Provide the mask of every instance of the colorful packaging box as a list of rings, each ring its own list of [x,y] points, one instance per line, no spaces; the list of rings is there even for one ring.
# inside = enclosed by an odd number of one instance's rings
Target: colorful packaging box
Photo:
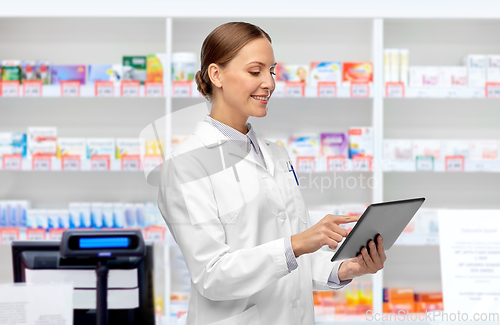
[[[309,71],[309,67],[306,65],[291,65],[287,64],[285,66],[286,80],[284,81],[291,82],[303,82],[306,86],[310,83],[308,81]]]
[[[410,87],[418,87],[439,86],[439,67],[418,67],[410,67],[409,82]]]
[[[373,129],[370,127],[351,127],[348,132],[349,140],[349,158],[351,159],[355,157],[366,157],[368,156],[373,157]]]
[[[390,52],[390,64],[391,81],[394,82],[399,82],[400,70],[400,53],[399,49],[395,49]]]
[[[496,82],[496,83],[500,82],[500,55],[488,55],[487,58],[487,64],[486,81],[489,82]]]
[[[17,60],[4,60],[0,62],[2,67],[1,72],[1,80],[4,81],[21,81],[21,61]]]
[[[114,223],[113,208],[113,203],[102,203],[102,227],[105,228],[113,228],[115,227]]]
[[[122,80],[122,66],[117,64],[111,65],[88,65],[88,83],[93,84],[97,81],[107,81],[118,82]]]
[[[163,143],[163,141],[154,140],[148,139],[149,140],[145,140],[145,155],[154,156],[161,156],[161,152],[160,147],[160,145],[162,149],[164,148]]]
[[[371,62],[344,62],[342,66],[342,81],[344,86],[350,86],[351,82],[364,83],[371,83],[373,80],[373,67]]]
[[[122,203],[113,203],[113,227],[116,228],[124,228],[125,226],[125,205]]]
[[[310,68],[310,86],[317,87],[318,82],[336,82],[337,86],[341,86],[342,70],[342,63],[340,62],[330,61],[332,62],[312,62]]]
[[[460,66],[453,67],[439,67],[439,86],[443,87],[460,86],[467,86],[467,68]]]
[[[310,156],[317,157],[319,150],[319,137],[316,135],[310,134],[312,135],[295,135],[289,138],[288,145],[289,152],[293,162],[295,158],[299,156]]]
[[[465,160],[466,159],[469,159],[470,143],[469,141],[463,140],[443,140],[445,141],[441,141],[441,151],[443,158],[445,158],[451,156],[463,156]]]
[[[58,153],[57,157],[60,159],[63,156],[78,156],[82,160],[87,158],[87,144],[85,138],[58,138],[57,142],[58,146]]]
[[[44,155],[57,156],[57,128],[53,127],[28,127],[27,138],[27,156],[30,160],[34,155]]]
[[[35,71],[37,80],[41,80],[43,85],[49,85],[51,84],[52,72],[52,64],[48,61],[36,61],[35,67]]]
[[[486,55],[468,55],[465,59],[465,66],[467,67],[468,81],[468,87],[484,87],[486,80]]]
[[[91,159],[92,156],[97,155],[105,155],[110,157],[110,159],[114,159],[116,157],[115,138],[87,138],[87,159]]]
[[[413,148],[412,144],[412,140],[396,139],[385,139],[384,142],[384,160],[411,160],[413,157],[412,152]]]
[[[437,140],[413,140],[413,159],[416,159],[416,157],[421,156],[432,157],[436,160],[441,158],[441,141]]]
[[[22,61],[21,66],[21,81],[23,82],[26,80],[30,81],[31,80],[40,80],[37,78],[36,69],[36,62],[34,61]]]
[[[135,155],[143,157],[142,156],[144,155],[141,150],[141,148],[144,148],[144,145],[141,146],[141,141],[145,141],[143,139],[137,138],[117,138],[116,141],[116,159],[120,159],[124,156],[128,156]]]
[[[129,80],[140,81],[142,85],[147,79],[147,60],[146,56],[123,56],[123,80],[125,81]]]
[[[165,74],[164,68],[166,61],[166,54],[151,54],[147,56],[146,63],[147,82],[154,82],[163,83],[164,77],[164,72]],[[194,73],[190,73],[192,74],[187,78],[191,77],[191,79],[186,80],[194,80]]]
[[[27,138],[26,133],[6,132],[0,132],[0,158],[4,155],[22,154],[23,159],[27,154]]]
[[[0,201],[0,227],[25,227],[27,224],[27,212],[30,208],[30,202],[23,200],[7,200],[5,201]]]
[[[103,223],[103,210],[102,203],[96,202],[91,202],[90,207],[91,227],[92,228],[96,228],[98,229],[102,227]]]
[[[172,81],[185,81],[194,80],[196,72],[198,69],[197,63],[197,59],[198,55],[193,52],[173,52],[172,55]],[[155,54],[164,67],[165,65],[163,59],[165,54]]]
[[[348,138],[346,132],[342,132],[338,133],[321,133],[320,138],[320,157],[333,156],[344,156],[346,159],[348,156]]]
[[[409,74],[409,50],[407,49],[400,49],[400,76],[399,81],[403,83],[406,87],[408,86]]]
[[[78,227],[83,228],[92,228],[91,208],[91,204],[89,203],[80,203],[79,206],[80,226]]]
[[[500,157],[498,155],[499,147],[499,142],[494,140],[471,140],[470,143],[470,160],[496,160]]]
[[[81,85],[84,85],[86,81],[86,65],[53,65],[51,72],[51,80],[52,84],[59,84],[63,81],[79,81]]]
[[[393,49],[384,49],[384,54],[383,58],[384,66],[384,83],[393,82],[392,78],[391,69],[391,57]]]

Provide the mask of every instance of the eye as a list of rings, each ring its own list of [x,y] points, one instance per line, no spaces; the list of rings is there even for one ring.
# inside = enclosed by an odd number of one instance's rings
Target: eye
[[[257,76],[261,73],[259,72],[250,72],[250,74],[252,74],[253,76]]]
[[[275,76],[276,75],[275,72],[271,72],[270,71],[271,75]]]

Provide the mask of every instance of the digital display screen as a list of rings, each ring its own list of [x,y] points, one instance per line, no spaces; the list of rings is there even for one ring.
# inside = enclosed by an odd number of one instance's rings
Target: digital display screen
[[[79,249],[92,249],[115,248],[129,248],[131,243],[130,237],[99,237],[91,238],[80,237],[79,240]]]

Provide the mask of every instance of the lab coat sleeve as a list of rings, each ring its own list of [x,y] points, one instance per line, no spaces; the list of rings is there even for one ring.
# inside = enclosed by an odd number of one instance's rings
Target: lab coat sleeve
[[[350,283],[351,280],[340,281],[338,277],[338,271],[342,261],[331,262],[331,259],[334,253],[320,249],[315,252],[310,254],[312,272],[313,290],[318,291],[326,291],[334,289],[339,289]],[[309,211],[305,208],[306,214],[307,226],[310,227],[311,223]]]
[[[200,178],[200,170],[205,173],[203,167],[197,159],[185,159],[181,162],[172,158],[168,164],[164,164],[161,172],[158,205],[172,235],[180,248],[191,276],[192,282],[201,295],[211,300],[218,301],[239,299],[248,297],[260,291],[289,273],[284,252],[285,250],[284,237],[252,248],[233,250],[225,243],[225,231],[218,217],[216,203],[208,174]]]

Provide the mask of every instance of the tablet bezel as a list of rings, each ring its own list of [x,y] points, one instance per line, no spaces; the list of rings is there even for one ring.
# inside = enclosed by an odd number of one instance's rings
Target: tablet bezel
[[[332,262],[337,261],[342,261],[336,259],[347,245],[350,238],[352,238],[357,228],[361,227],[362,221],[366,219],[369,212],[372,207],[399,204],[412,203],[417,201],[421,201],[421,203],[414,215],[410,219],[407,224],[409,223],[416,213],[421,207],[425,200],[424,196],[419,198],[408,199],[385,202],[370,204],[361,216],[345,239],[341,246],[337,249],[334,255],[331,260]],[[381,235],[376,233],[375,238],[368,238],[366,243],[364,247],[366,247],[369,253],[368,244],[370,240],[375,240],[378,235]],[[388,247],[384,247],[385,251],[386,251],[392,247],[392,245]],[[355,257],[360,253],[359,251]]]

